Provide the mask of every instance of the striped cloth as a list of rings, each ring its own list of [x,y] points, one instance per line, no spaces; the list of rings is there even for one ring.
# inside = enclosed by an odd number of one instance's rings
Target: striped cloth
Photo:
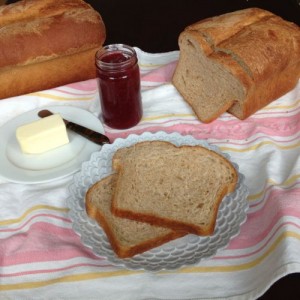
[[[178,51],[158,54],[146,53],[137,48],[142,76],[144,117],[136,127],[123,131],[104,128],[112,140],[134,133],[165,131],[169,133],[178,132],[184,135],[188,134],[218,146],[238,163],[250,190],[248,220],[242,225],[240,234],[232,240],[227,247],[212,258],[204,260],[197,264],[174,271],[153,273],[141,271],[133,271],[111,265],[104,257],[97,257],[81,243],[79,236],[73,232],[66,201],[69,195],[68,186],[72,180],[72,176],[46,183],[36,185],[17,184],[0,179],[0,299],[199,299],[253,299],[261,295],[278,279],[287,274],[300,271],[300,104],[300,81],[296,88],[246,120],[241,121],[226,113],[209,125],[199,122],[188,105],[184,102],[170,82],[178,57]],[[49,90],[0,101],[0,126],[16,116],[33,109],[47,105],[64,105],[80,107],[98,115],[100,110],[96,80],[90,80]]]

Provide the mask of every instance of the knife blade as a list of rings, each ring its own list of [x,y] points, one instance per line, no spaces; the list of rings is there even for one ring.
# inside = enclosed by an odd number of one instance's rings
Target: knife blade
[[[63,118],[63,120],[67,128],[72,131],[99,145],[107,144],[111,142],[110,141],[109,138],[101,133],[95,131],[78,124],[75,123]],[[42,118],[44,118],[54,114],[54,113],[48,110],[42,110],[38,112],[38,116]]]

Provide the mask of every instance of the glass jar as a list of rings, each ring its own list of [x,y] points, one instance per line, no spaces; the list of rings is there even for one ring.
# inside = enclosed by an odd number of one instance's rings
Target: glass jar
[[[140,85],[140,74],[136,52],[132,47],[122,44],[114,44],[105,46],[96,53],[96,63],[101,107],[102,111],[102,115],[104,123],[113,128],[118,129],[124,129],[129,128],[135,125],[141,120],[142,114],[141,92]]]

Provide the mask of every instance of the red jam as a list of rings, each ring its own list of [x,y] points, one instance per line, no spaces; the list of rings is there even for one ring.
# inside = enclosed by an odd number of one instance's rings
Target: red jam
[[[140,120],[142,116],[142,109],[140,85],[140,74],[136,54],[133,48],[119,44],[107,46],[97,52],[96,57],[96,62],[98,78],[98,82],[103,121],[109,126],[116,129],[124,129],[129,128],[137,124]]]

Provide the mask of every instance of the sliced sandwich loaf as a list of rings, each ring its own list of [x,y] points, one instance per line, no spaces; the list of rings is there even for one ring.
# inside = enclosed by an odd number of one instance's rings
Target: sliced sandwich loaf
[[[206,123],[213,121],[226,111],[231,113],[240,119],[246,118],[295,87],[299,79],[300,73],[300,31],[297,25],[286,21],[270,12],[256,8],[250,8],[206,19],[189,26],[180,34],[179,39],[180,57],[173,78],[173,84],[184,98],[192,107],[199,120]]]

